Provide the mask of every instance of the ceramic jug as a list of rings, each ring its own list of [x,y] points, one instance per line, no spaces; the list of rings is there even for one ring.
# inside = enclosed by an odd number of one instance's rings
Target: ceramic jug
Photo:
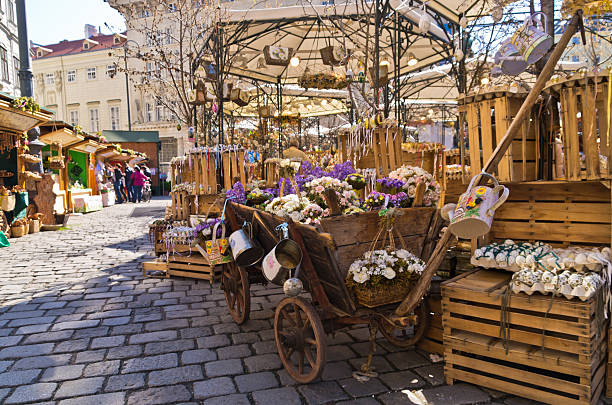
[[[457,204],[448,204],[443,207],[442,214],[446,219],[450,219],[450,224],[448,229],[458,238],[469,239],[480,237],[488,233],[490,229],[495,211],[508,198],[509,190],[504,186],[499,184],[498,181],[491,175],[483,172],[473,177],[466,192],[461,195]],[[477,186],[477,180],[482,176],[486,177],[491,180],[494,186],[493,188],[485,186]]]
[[[534,13],[532,16],[527,17],[523,25],[512,35],[511,40],[512,44],[516,47],[523,56],[528,65],[536,62],[546,54],[553,44],[553,38],[545,32],[545,28],[547,20],[546,16],[542,13]],[[536,18],[538,14],[542,15],[542,21],[538,22]]]

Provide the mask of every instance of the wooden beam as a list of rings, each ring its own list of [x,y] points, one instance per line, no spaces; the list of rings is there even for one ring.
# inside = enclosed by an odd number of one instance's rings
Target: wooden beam
[[[499,143],[482,169],[489,174],[494,171],[515,137],[519,132],[522,126],[523,121],[529,117],[532,108],[547,82],[553,74],[556,65],[563,53],[572,37],[582,26],[582,10],[578,10],[573,16],[566,28],[566,29],[550,56],[536,82],[526,98],[503,138]],[[481,177],[480,184],[487,180]]]

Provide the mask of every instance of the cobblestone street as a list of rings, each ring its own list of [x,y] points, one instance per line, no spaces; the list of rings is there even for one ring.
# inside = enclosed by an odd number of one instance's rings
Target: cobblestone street
[[[381,339],[373,362],[380,376],[365,383],[357,382],[351,374],[364,363],[368,350],[367,329],[361,328],[338,333],[328,339],[327,365],[321,381],[306,385],[297,385],[286,374],[277,355],[272,326],[275,305],[283,297],[281,290],[252,286],[251,320],[241,326],[236,325],[228,314],[223,294],[217,286],[189,279],[142,279],[140,263],[151,257],[146,224],[154,218],[163,216],[166,200],[154,200],[148,204],[114,206],[79,218],[70,230],[33,234],[11,241],[11,246],[0,251],[0,401],[7,404],[38,403],[67,405],[164,404],[176,403],[289,405],[294,404],[412,404],[402,390],[423,388],[426,396],[435,405],[476,403],[517,405],[531,402],[464,384],[444,386],[443,363],[432,364],[427,353],[409,350],[400,351]]]

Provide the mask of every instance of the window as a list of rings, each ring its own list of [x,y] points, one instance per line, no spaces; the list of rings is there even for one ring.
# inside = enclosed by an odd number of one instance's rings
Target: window
[[[107,77],[112,78],[114,78],[116,74],[116,66],[114,65],[108,65],[107,68],[106,73]]]
[[[155,111],[155,120],[158,121],[162,121],[164,118],[164,108],[162,104],[160,102],[156,102]]]
[[[78,110],[70,110],[69,113],[70,124],[73,126],[79,125],[79,114]]]
[[[114,44],[119,44],[120,42],[120,41],[119,37],[115,37],[114,40]]]
[[[151,122],[153,119],[153,115],[152,106],[150,103],[146,103],[145,106],[145,121],[147,122]]]
[[[14,1],[12,0],[8,0],[7,3],[8,17],[10,22],[15,23],[15,16]]]
[[[172,44],[173,40],[172,39],[172,30],[169,26],[169,28],[166,28],[165,37],[166,37],[165,40],[166,44]]]
[[[178,143],[176,138],[168,138],[164,139],[160,139],[161,146],[160,151],[159,158],[161,162],[171,162],[172,158],[178,156]]]
[[[169,3],[168,6],[168,8],[169,12],[173,12],[177,10],[177,6],[173,3]]]
[[[4,47],[0,47],[0,58],[2,74],[2,78],[3,80],[8,82],[10,80],[9,75],[9,65],[8,60],[7,51]]]
[[[95,132],[94,133],[99,131],[99,117],[98,110],[97,108],[93,108],[89,110],[90,126],[90,128],[91,132]]]
[[[87,78],[88,80],[92,80],[96,79],[96,68],[94,67],[92,68],[87,68]]]
[[[572,62],[579,62],[580,60],[579,56],[572,56]]]
[[[579,45],[580,43],[580,39],[577,37],[573,37],[571,41],[572,44],[575,45]]]
[[[46,73],[45,76],[45,84],[48,85],[53,85],[54,83],[54,73]]]
[[[76,81],[76,70],[69,70],[67,73],[67,82],[71,82],[71,83]]]
[[[14,56],[13,61],[13,66],[15,81],[15,85],[18,86],[19,84],[19,76],[20,62],[18,58]],[[1,2],[1,0],[0,0],[0,4]]]
[[[83,44],[83,48],[84,50],[88,50],[89,48],[89,44],[88,42],[84,42]]]
[[[110,120],[111,130],[119,130],[120,128],[120,120],[119,118],[120,110],[119,106],[111,106],[110,109]]]

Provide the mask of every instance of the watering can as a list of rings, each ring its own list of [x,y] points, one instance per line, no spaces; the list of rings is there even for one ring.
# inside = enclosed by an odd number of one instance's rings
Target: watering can
[[[527,64],[532,64],[538,61],[546,54],[553,44],[553,38],[545,32],[545,28],[547,19],[543,13],[539,12],[532,15],[526,18],[524,23],[512,36],[510,40],[522,55]],[[542,17],[539,23],[536,17],[539,13]]]
[[[500,65],[502,72],[507,75],[515,76],[526,70],[528,66],[518,49],[510,41],[510,39],[505,39],[502,43],[495,55],[495,63]]]
[[[288,230],[288,226],[285,222],[275,229],[283,232],[283,239],[267,254],[262,263],[262,271],[265,278],[269,281],[280,286],[286,280],[291,270],[298,267],[302,260],[302,251],[299,245],[294,241],[289,239]]]
[[[238,266],[245,267],[253,265],[259,261],[262,257],[264,252],[260,246],[256,245],[252,238],[253,236],[252,224],[245,221],[241,229],[233,232],[229,237],[229,242],[235,262]]]
[[[445,219],[450,220],[449,231],[459,238],[468,239],[476,238],[484,235],[489,232],[492,222],[495,210],[505,202],[509,194],[509,190],[504,186],[499,184],[497,180],[491,175],[483,171],[479,174],[473,177],[466,192],[461,195],[457,204],[447,204],[442,209],[442,215]],[[494,186],[493,188],[485,186],[477,186],[477,180],[482,176],[491,180]]]

